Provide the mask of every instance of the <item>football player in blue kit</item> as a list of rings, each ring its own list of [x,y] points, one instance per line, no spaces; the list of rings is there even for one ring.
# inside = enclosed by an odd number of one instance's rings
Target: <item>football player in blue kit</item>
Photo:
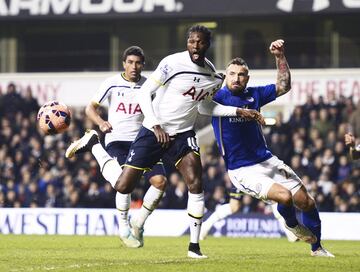
[[[291,168],[271,153],[266,144],[261,128],[258,123],[251,120],[245,120],[240,117],[212,117],[212,123],[217,143],[226,165],[229,176],[234,186],[243,192],[259,199],[278,202],[277,210],[285,220],[287,229],[293,232],[299,239],[311,244],[311,256],[334,257],[331,253],[323,248],[321,244],[321,223],[314,199],[307,191],[301,180]],[[233,59],[228,65],[226,71],[225,86],[214,95],[214,100],[220,104],[256,110],[260,111],[261,107],[283,95],[291,89],[291,76],[289,68],[284,52],[284,40],[276,40],[270,44],[270,51],[275,57],[277,69],[277,79],[276,84],[254,87],[247,87],[249,76],[249,69],[245,61],[240,58]],[[299,223],[296,217],[295,207],[299,208],[304,224]]]
[[[151,169],[162,157],[175,165],[181,174],[188,187],[188,212],[190,224],[190,241],[187,254],[189,258],[203,259],[208,257],[201,253],[199,243],[199,237],[204,210],[204,197],[202,181],[202,167],[199,152],[199,148],[196,142],[194,124],[198,114],[221,116],[238,116],[246,120],[253,119],[263,124],[263,118],[260,113],[255,110],[242,109],[236,107],[220,105],[212,100],[212,96],[222,85],[223,77],[217,73],[213,65],[205,56],[211,44],[211,33],[206,27],[197,25],[190,28],[187,34],[187,50],[165,57],[139,90],[138,101],[144,116],[142,127],[130,148],[128,156],[123,168],[107,153],[99,143],[96,131],[87,132],[83,137],[70,145],[67,151],[71,156],[86,151],[91,151],[100,165],[104,178],[119,192],[123,194],[130,193],[141,177],[144,170]]]

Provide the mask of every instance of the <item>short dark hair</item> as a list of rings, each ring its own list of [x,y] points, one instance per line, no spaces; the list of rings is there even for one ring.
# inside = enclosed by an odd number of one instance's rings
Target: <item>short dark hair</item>
[[[248,66],[244,59],[240,58],[241,57],[237,57],[233,59],[227,64],[227,68],[228,67],[233,64],[241,66],[245,66],[248,70]]]
[[[139,56],[141,59],[141,61],[144,65],[145,61],[145,57],[143,49],[137,46],[130,46],[129,48],[125,49],[125,51],[123,53],[123,61],[125,62],[128,56],[132,55]]]
[[[211,32],[207,27],[200,25],[194,25],[189,28],[187,32],[187,38],[189,38],[190,34],[195,32],[202,33],[203,33],[206,41],[209,46],[210,46],[211,42],[211,36],[212,36]]]

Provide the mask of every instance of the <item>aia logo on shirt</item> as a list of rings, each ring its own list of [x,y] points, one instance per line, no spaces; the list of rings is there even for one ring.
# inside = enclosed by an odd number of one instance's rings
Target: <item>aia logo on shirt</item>
[[[183,96],[189,96],[193,99],[191,100],[199,101],[203,100],[207,97],[209,96],[209,92],[204,92],[204,91],[202,88],[200,92],[197,92],[195,87],[193,85],[189,90],[184,93],[183,92]]]
[[[118,106],[116,110],[116,112],[123,112],[125,114],[142,114],[142,112],[139,104],[125,104],[121,102]]]

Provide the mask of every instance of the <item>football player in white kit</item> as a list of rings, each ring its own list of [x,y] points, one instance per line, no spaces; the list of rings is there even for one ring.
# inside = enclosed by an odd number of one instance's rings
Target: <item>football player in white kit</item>
[[[142,48],[135,46],[131,46],[124,51],[123,56],[123,65],[124,71],[106,79],[101,85],[86,108],[86,114],[99,128],[105,135],[105,148],[107,152],[111,157],[116,158],[120,165],[124,165],[131,144],[134,140],[143,122],[143,115],[137,100],[137,93],[146,79],[141,74],[145,62],[145,58]],[[138,214],[131,218],[131,224],[135,237],[131,233],[128,221],[128,213],[130,206],[130,194],[116,193],[116,208],[120,211],[119,226],[119,232],[120,238],[126,246],[135,248],[143,246],[143,227],[147,218],[156,207],[162,197],[166,183],[165,171],[163,165],[159,161],[151,170],[144,173],[144,177],[152,184],[144,196],[143,204]],[[108,101],[108,121],[104,120],[97,111],[98,106]]]
[[[119,166],[118,162],[110,157],[99,143],[96,131],[87,132],[82,138],[71,144],[67,151],[71,156],[75,154],[90,150],[100,164],[104,176],[118,192],[125,193],[131,192],[144,171],[150,168],[163,158],[173,162],[183,177],[188,187],[188,213],[190,221],[190,241],[188,249],[188,257],[200,259],[208,257],[201,253],[199,243],[199,237],[204,209],[204,196],[201,178],[202,174],[202,167],[193,127],[198,113],[219,116],[239,116],[245,119],[253,119],[264,124],[264,118],[255,110],[242,109],[235,107],[223,106],[214,102],[211,97],[221,86],[223,79],[221,75],[217,74],[213,65],[205,56],[211,42],[211,33],[206,27],[197,25],[189,29],[187,39],[187,51],[170,55],[164,58],[139,91],[139,102],[145,118],[141,129],[132,145],[123,169]],[[151,99],[155,93],[155,98]]]
[[[230,178],[234,186],[243,192],[259,199],[278,202],[277,209],[285,221],[285,226],[301,240],[311,244],[311,256],[320,257],[335,257],[331,253],[323,248],[321,244],[321,222],[315,201],[307,191],[301,180],[291,168],[271,153],[267,146],[260,126],[255,122],[232,117],[212,117],[212,123],[217,143],[224,160]],[[277,40],[272,42],[269,48],[271,53],[275,56],[277,71],[277,83],[263,86],[247,87],[249,76],[249,70],[245,61],[240,58],[235,58],[228,64],[226,72],[226,84],[214,95],[214,100],[221,104],[259,110],[263,106],[288,92],[291,88],[291,75],[284,51],[284,40]],[[302,219],[302,225],[296,218],[295,206],[299,209]]]

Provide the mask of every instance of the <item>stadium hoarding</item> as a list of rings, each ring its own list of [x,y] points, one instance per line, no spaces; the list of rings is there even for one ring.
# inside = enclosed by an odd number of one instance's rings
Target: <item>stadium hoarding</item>
[[[214,18],[218,17],[243,16],[258,16],[271,15],[294,14],[315,14],[320,13],[325,14],[360,12],[360,0],[340,0],[336,1],[324,0],[254,0],[250,1],[244,0],[195,0],[100,0],[96,1],[88,0],[0,0],[0,19],[29,19],[42,18],[47,19],[70,18],[76,19],[95,18],[111,19],[116,18],[164,18],[198,17],[196,18],[209,17]]]
[[[72,209],[50,208],[4,208],[0,210],[0,233],[5,234],[46,234],[53,235],[57,234],[64,235],[118,235],[118,212],[114,209]],[[170,212],[166,210],[157,210],[154,214],[146,223],[149,227],[145,234],[153,236],[180,236],[185,232],[188,225],[179,223],[182,222],[187,222],[187,211],[178,211]],[[137,210],[131,210],[130,216],[139,211]]]
[[[114,209],[72,209],[50,208],[0,208],[0,234],[53,235],[118,235],[118,212]],[[285,236],[278,221],[272,215],[252,214],[242,214],[238,213],[217,222],[211,231],[210,234],[216,237],[224,236],[233,237],[261,237],[272,238]],[[146,222],[144,236],[171,236],[176,237],[189,233],[188,216],[186,210],[160,210],[153,211],[153,213]],[[323,225],[322,230],[323,239],[346,240],[360,240],[360,213],[320,213],[320,217]],[[130,216],[138,212],[140,210],[130,210]]]
[[[19,91],[25,91],[29,86],[41,105],[49,100],[57,100],[62,102],[69,106],[85,106],[91,99],[96,90],[103,80],[115,73],[113,72],[100,73],[98,72],[78,73],[32,73],[0,74],[0,93],[5,93],[7,85],[11,82],[15,83]],[[340,94],[346,97],[353,97],[354,103],[360,99],[360,69],[308,69],[300,70],[292,69],[292,90],[287,94],[272,102],[272,105],[285,106],[289,107],[305,103],[308,96],[311,95],[315,98],[323,96],[326,101],[339,98]],[[248,86],[254,86],[275,83],[276,77],[273,70],[252,70],[250,80]],[[150,72],[143,72],[146,77]]]

